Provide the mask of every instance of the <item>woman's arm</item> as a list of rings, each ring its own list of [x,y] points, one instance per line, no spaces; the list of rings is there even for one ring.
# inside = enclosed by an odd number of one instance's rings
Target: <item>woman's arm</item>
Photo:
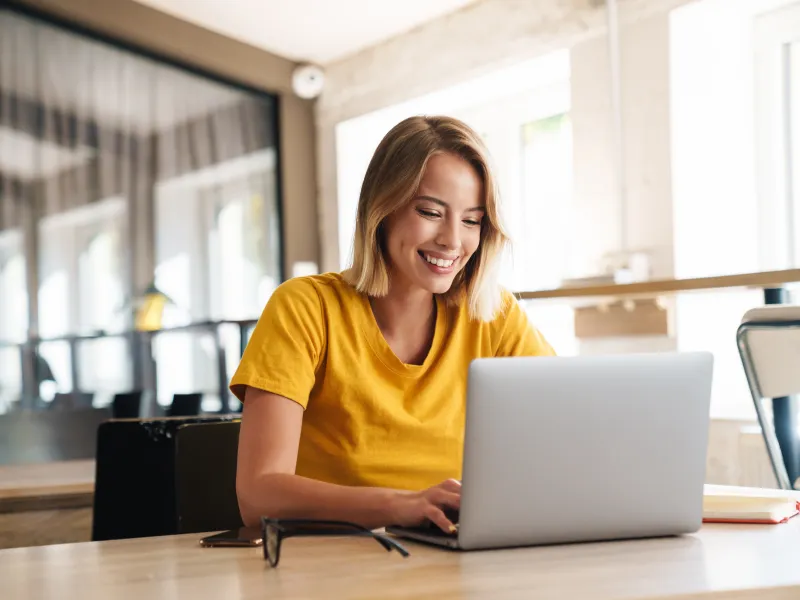
[[[381,488],[363,488],[335,485],[295,475],[303,414],[302,406],[284,397],[254,388],[247,387],[240,430],[236,489],[241,513],[245,525],[252,526],[258,524],[261,515],[276,518],[304,518],[351,521],[371,529],[388,525],[417,525],[428,519],[446,531],[452,531],[453,525],[442,512],[445,507],[458,509],[460,504],[460,484],[452,479],[420,492],[411,492]]]

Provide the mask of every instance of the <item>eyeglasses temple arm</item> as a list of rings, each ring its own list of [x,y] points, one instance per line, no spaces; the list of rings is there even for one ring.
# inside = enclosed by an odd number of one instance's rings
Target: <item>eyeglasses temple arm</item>
[[[404,557],[408,557],[410,553],[408,551],[404,546],[395,540],[387,536],[373,532],[370,532],[375,539],[388,551],[391,551],[393,549],[397,551]]]

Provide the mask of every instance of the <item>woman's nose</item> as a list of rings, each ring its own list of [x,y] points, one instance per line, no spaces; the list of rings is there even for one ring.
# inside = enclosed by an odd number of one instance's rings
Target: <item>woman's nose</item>
[[[457,249],[460,245],[460,230],[457,222],[454,223],[448,220],[446,221],[443,220],[435,243],[448,249]]]

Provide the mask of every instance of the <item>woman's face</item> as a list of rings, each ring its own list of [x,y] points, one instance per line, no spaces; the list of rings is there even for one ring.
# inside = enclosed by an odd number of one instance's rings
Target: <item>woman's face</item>
[[[435,294],[447,293],[455,277],[466,265],[479,246],[482,219],[485,213],[483,184],[478,174],[470,164],[456,155],[445,153],[430,158],[416,194],[408,204],[385,220],[385,244],[389,259],[390,289],[422,289]]]

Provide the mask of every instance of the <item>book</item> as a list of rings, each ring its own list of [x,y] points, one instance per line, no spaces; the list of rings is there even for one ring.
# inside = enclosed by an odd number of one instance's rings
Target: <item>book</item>
[[[784,523],[800,513],[800,492],[774,489],[710,485],[704,486],[703,511],[703,522],[708,523],[742,523],[775,524]]]

